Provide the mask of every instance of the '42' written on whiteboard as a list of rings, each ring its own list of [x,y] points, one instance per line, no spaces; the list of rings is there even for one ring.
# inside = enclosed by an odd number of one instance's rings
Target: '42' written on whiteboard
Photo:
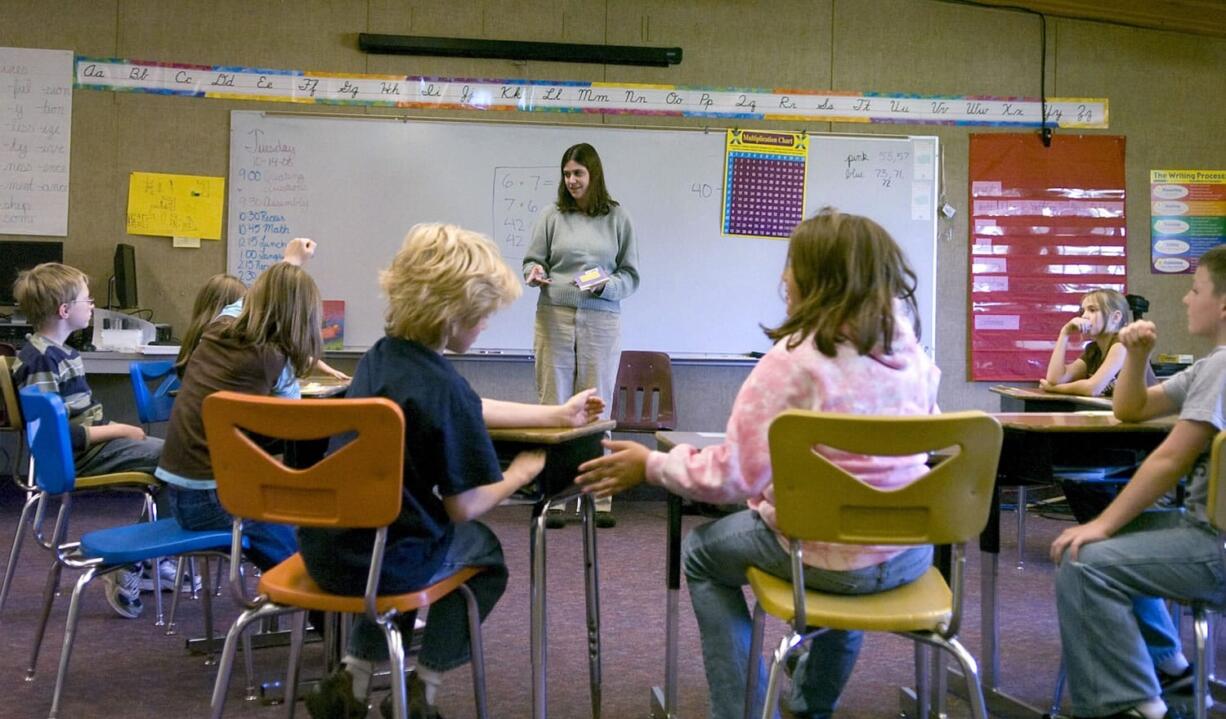
[[[519,265],[531,240],[532,231],[538,216],[545,208],[557,201],[558,171],[556,166],[538,167],[495,167],[492,190],[492,224],[490,236],[498,245],[504,258],[514,271],[519,272]]]

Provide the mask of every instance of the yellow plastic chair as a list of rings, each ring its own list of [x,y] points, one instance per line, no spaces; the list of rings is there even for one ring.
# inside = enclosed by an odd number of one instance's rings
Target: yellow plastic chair
[[[790,653],[825,629],[892,632],[949,651],[962,666],[974,718],[986,719],[986,710],[975,660],[956,638],[960,626],[965,564],[964,543],[981,532],[987,521],[1003,433],[997,420],[979,411],[920,416],[885,417],[788,410],[771,423],[769,434],[778,529],[789,540],[793,580],[785,580],[752,567],[746,573],[756,599],[750,657],[761,657],[765,613],[793,625],[774,652],[762,718],[771,718],[778,698],[781,671]],[[953,545],[949,584],[934,566],[913,583],[877,594],[851,596],[822,593],[804,587],[802,541],[813,541],[865,545]],[[900,456],[937,452],[939,461],[927,474],[904,488],[882,491],[861,482],[814,450],[819,446],[870,456]],[[751,717],[758,672],[750,666],[744,716]]]
[[[24,425],[17,393],[12,378],[11,371],[16,358],[6,350],[0,350],[0,432],[16,433],[16,455],[12,461],[12,476],[14,483],[26,496],[19,520],[16,526],[3,579],[0,583],[0,614],[3,610],[23,543],[25,526],[33,520],[36,533],[42,526],[42,506],[38,489],[33,482],[33,458],[29,458],[23,478],[21,471],[26,449],[24,434]]]
[[[405,420],[397,404],[385,398],[295,400],[253,396],[228,391],[215,393],[204,400],[203,415],[220,502],[234,516],[230,584],[233,596],[246,608],[228,631],[212,698],[212,717],[221,718],[238,641],[252,621],[295,611],[285,701],[293,716],[305,621],[305,610],[366,615],[383,629],[391,657],[394,716],[407,719],[404,641],[393,618],[424,607],[459,589],[467,603],[474,690],[478,716],[487,718],[481,627],[475,597],[465,583],[483,568],[469,567],[438,583],[410,593],[391,595],[377,593],[388,526],[399,515],[402,497]],[[240,572],[242,518],[319,528],[368,528],[377,530],[365,594],[360,596],[334,595],[323,590],[308,576],[302,556],[298,553],[261,575],[255,600],[245,597]],[[353,440],[307,469],[290,468],[256,444],[247,433],[294,442],[315,441],[340,434],[354,433]]]

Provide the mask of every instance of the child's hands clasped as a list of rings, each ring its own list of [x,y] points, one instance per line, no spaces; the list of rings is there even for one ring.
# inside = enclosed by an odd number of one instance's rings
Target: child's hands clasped
[[[604,400],[596,395],[596,389],[592,388],[577,393],[563,404],[558,406],[560,414],[560,426],[567,426],[578,427],[589,423],[597,419],[603,411],[605,406]]]
[[[574,482],[582,486],[584,493],[600,497],[610,496],[638,485],[645,479],[645,464],[650,451],[644,445],[631,441],[603,440],[602,445],[613,452],[588,461],[579,466],[580,473]]]
[[[1122,328],[1118,335],[1118,340],[1130,352],[1144,352],[1147,357],[1156,344],[1157,336],[1156,324],[1147,320],[1138,320]]]

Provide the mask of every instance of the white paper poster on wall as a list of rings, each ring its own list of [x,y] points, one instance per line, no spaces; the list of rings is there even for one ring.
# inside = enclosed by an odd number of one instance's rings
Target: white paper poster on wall
[[[0,234],[65,236],[67,232],[70,142],[74,55],[71,51],[0,47]]]

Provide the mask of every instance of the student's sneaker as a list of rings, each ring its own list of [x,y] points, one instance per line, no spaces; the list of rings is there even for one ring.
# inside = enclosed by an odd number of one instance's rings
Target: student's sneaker
[[[307,695],[304,701],[311,719],[365,719],[368,709],[366,704],[355,697],[353,689],[353,675],[343,667],[321,681],[314,691]]]
[[[595,513],[595,523],[597,528],[611,528],[616,526],[616,519],[611,510],[604,510],[606,511],[597,510]]]
[[[443,719],[436,706],[428,704],[425,698],[425,685],[415,672],[411,672],[407,677],[408,719]],[[379,706],[380,714],[383,719],[393,719],[394,715],[393,701],[391,692],[384,697]]]
[[[548,507],[545,513],[545,526],[550,529],[558,529],[566,526],[567,518],[565,510],[561,508]]]
[[[105,584],[106,598],[108,603],[117,614],[128,619],[135,619],[140,617],[143,611],[143,605],[140,598],[140,586],[139,571],[134,568],[126,568],[104,575],[103,580]]]
[[[1168,674],[1159,670],[1157,672],[1162,694],[1193,694],[1195,679],[1195,669],[1193,664],[1189,664],[1182,673],[1175,675]]]
[[[177,560],[169,559],[163,559],[158,566],[162,591],[173,591],[175,578],[177,570]],[[140,588],[142,592],[155,592],[155,582],[152,576],[150,564],[146,563],[142,565]],[[201,581],[199,576],[192,576],[185,571],[183,581],[184,589],[188,588],[187,584],[190,576],[192,591],[199,591],[201,587]]]

